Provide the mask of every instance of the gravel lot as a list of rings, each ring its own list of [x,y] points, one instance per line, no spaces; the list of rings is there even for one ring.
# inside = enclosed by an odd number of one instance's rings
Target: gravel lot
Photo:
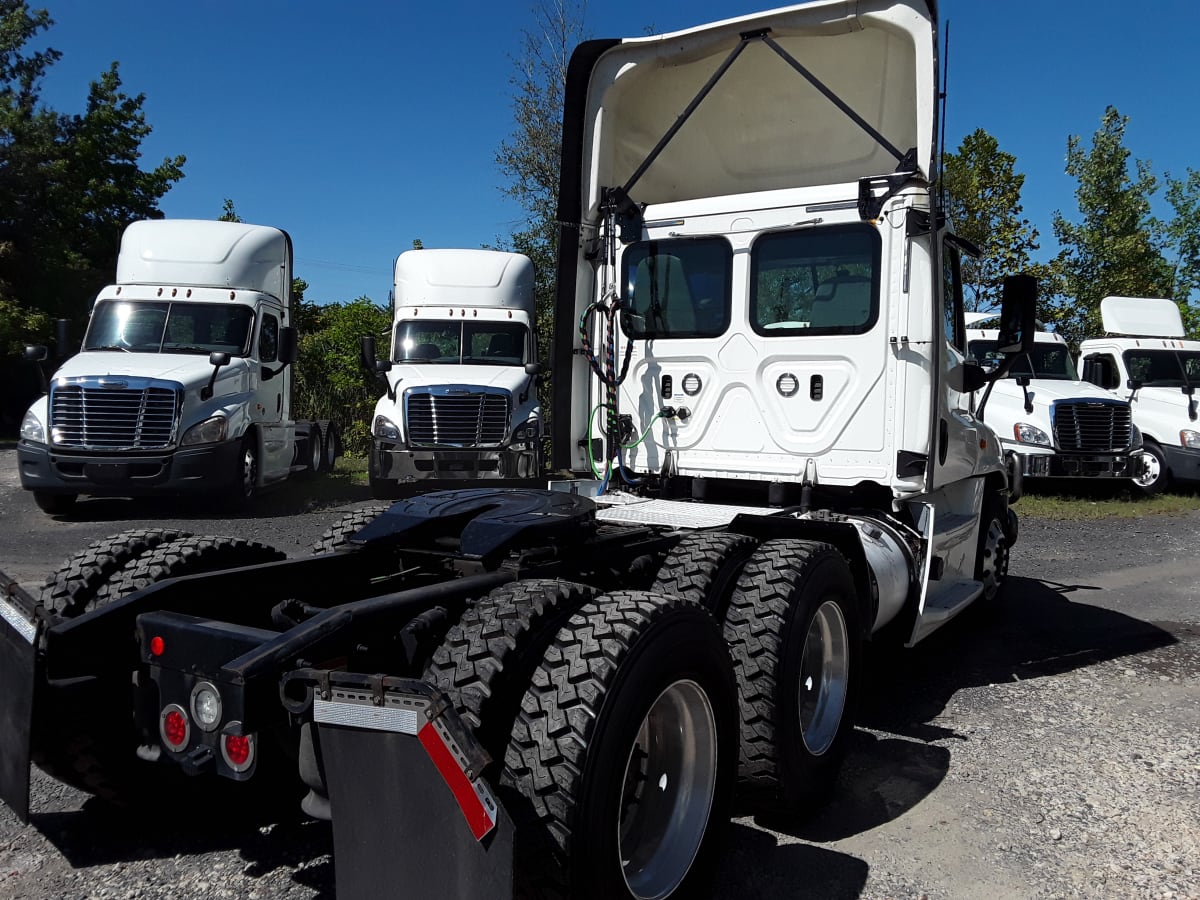
[[[733,825],[716,895],[722,898],[1200,897],[1200,605],[1195,551],[1200,515],[1074,524],[1024,519],[1004,605],[994,613],[971,612],[913,650],[877,655],[852,751],[831,806],[800,825],[739,818]],[[24,827],[0,806],[0,898],[333,898],[329,826],[300,820],[256,821],[240,806],[200,812],[168,796],[151,812],[132,818],[35,773],[32,826]],[[202,533],[220,533],[268,542],[293,555],[302,553],[333,517],[367,498],[359,488],[334,497],[326,487],[288,487],[264,499],[251,518],[219,518],[200,507],[108,501],[83,502],[71,520],[50,521],[16,485],[14,452],[0,449],[0,569],[24,582],[36,583],[68,553],[101,536],[149,521]]]

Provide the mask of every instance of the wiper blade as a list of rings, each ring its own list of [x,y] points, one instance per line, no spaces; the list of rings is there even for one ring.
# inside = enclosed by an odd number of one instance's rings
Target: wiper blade
[[[128,348],[116,345],[105,345],[107,346],[90,347],[84,348],[89,351],[111,351],[130,352]]]
[[[185,353],[209,353],[210,349],[194,346],[181,345],[179,346],[163,346],[163,352],[170,353],[180,352]]]

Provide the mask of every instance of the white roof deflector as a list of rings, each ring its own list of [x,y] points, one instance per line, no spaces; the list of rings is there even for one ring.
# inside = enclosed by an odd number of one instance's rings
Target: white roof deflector
[[[624,189],[633,203],[648,204],[813,185],[850,183],[902,172],[929,180],[933,160],[936,86],[934,21],[925,0],[820,0],[664,35],[617,41],[594,61],[581,111],[583,119],[581,206],[586,219],[596,218],[604,189]]]
[[[1102,324],[1105,331],[1112,334],[1135,336],[1182,338],[1185,333],[1178,305],[1170,299],[1152,298],[1138,298],[1110,296],[1101,301]]]

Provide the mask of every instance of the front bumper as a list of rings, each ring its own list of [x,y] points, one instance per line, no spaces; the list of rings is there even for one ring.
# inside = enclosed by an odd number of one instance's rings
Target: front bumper
[[[1172,478],[1179,481],[1194,482],[1200,482],[1200,450],[1168,445],[1161,445]]]
[[[86,494],[96,496],[140,496],[167,492],[208,491],[232,484],[240,477],[238,462],[241,444],[237,440],[218,444],[190,447],[159,453],[106,454],[93,452],[59,451],[46,446],[21,442],[17,448],[19,476],[23,488],[48,494]]]
[[[1143,454],[1141,450],[1128,454],[1079,454],[1055,452],[1051,453],[1029,453],[1013,452],[1019,462],[1021,475],[1031,478],[1118,478],[1133,479],[1141,473],[1143,464]]]
[[[433,480],[440,481],[459,481],[535,479],[540,476],[536,449],[452,450],[410,450],[397,445],[377,441],[373,446],[370,463],[372,480],[396,482],[401,485]]]

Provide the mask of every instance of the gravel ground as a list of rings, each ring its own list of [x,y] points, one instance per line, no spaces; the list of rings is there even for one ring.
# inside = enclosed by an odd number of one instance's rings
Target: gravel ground
[[[716,892],[719,898],[890,898],[1101,897],[1200,898],[1200,613],[1193,560],[1200,514],[1187,517],[1069,524],[1024,519],[1004,603],[994,611],[971,611],[915,649],[876,655],[851,753],[829,808],[800,824],[740,818],[734,821]],[[0,898],[332,898],[334,891],[329,826],[300,820],[258,821],[241,805],[198,811],[181,798],[163,797],[158,808],[133,818],[35,773],[32,826],[23,827],[0,806]],[[0,474],[0,567],[24,581],[52,569],[69,548],[153,517],[157,523],[270,541],[293,555],[301,553],[340,510],[361,501],[361,493],[320,499],[283,492],[245,519],[212,519],[205,513],[104,502],[66,522],[49,522]]]

